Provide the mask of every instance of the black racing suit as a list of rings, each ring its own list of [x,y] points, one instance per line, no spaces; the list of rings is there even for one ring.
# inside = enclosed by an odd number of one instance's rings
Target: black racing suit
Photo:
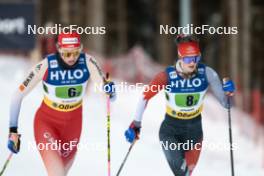
[[[162,147],[169,165],[175,176],[186,176],[190,175],[190,171],[186,162],[185,154],[189,151],[186,147],[189,142],[190,146],[192,144],[201,144],[202,140],[203,138],[203,133],[201,121],[201,115],[199,115],[195,118],[188,120],[182,120],[171,117],[167,113],[160,127],[159,136]],[[185,148],[183,145],[179,145],[181,143],[185,143]],[[176,145],[179,147],[175,148],[175,146]],[[200,150],[202,146],[200,145]],[[196,146],[199,147],[199,145]]]

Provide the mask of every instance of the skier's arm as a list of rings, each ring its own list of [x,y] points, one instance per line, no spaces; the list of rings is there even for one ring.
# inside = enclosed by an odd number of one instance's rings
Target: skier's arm
[[[34,66],[29,72],[27,75],[24,80],[15,91],[12,98],[10,108],[10,114],[9,125],[11,131],[12,129],[15,131],[16,131],[18,124],[18,119],[22,101],[25,96],[30,92],[43,77],[47,69],[47,59],[44,59],[39,63]]]
[[[107,85],[107,89],[104,89],[104,92],[110,96],[111,101],[114,101],[116,99],[115,86],[114,82],[113,82],[104,76],[104,74],[102,70],[94,58],[88,55],[86,55],[87,61],[87,65],[90,72],[91,78],[94,83],[95,85],[96,83],[96,87],[101,86],[102,86],[103,89],[105,85],[106,87]]]
[[[149,100],[153,97],[167,85],[167,80],[168,80],[166,72],[163,71],[163,72],[158,73],[150,83],[145,89],[138,102],[134,120],[137,122],[141,122],[142,120],[143,114]]]
[[[148,101],[160,91],[167,85],[167,80],[168,80],[166,72],[161,72],[157,74],[147,87],[145,88],[143,93],[138,103],[134,120],[132,122],[129,127],[125,132],[125,136],[127,141],[131,143],[136,139],[139,139],[140,130],[141,126],[141,123],[144,111],[147,105]]]
[[[100,67],[97,63],[95,59],[91,56],[87,54],[86,55],[87,60],[87,64],[90,74],[91,78],[94,83],[98,85],[103,85],[104,81],[105,81],[105,77],[103,73],[101,68]]]
[[[206,67],[206,74],[208,81],[213,93],[216,97],[222,106],[226,108],[228,107],[227,100],[227,95],[226,97],[224,90],[223,92],[222,84],[218,75],[216,72],[216,71],[209,67]]]

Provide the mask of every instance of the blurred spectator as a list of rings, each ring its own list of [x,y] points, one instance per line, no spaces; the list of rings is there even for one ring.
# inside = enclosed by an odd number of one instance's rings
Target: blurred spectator
[[[42,36],[40,39],[41,45],[41,53],[43,59],[46,55],[47,55],[51,53],[57,52],[56,51],[56,37],[53,33],[52,35],[49,31],[49,34],[43,35]],[[48,21],[45,25],[45,27],[50,27],[54,26],[54,23],[50,21]]]

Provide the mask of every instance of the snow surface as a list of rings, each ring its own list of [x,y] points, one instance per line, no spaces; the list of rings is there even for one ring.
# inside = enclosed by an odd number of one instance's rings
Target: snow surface
[[[69,173],[69,176],[100,176],[107,175],[106,133],[106,104],[105,97],[100,94],[96,94],[91,90],[88,94],[84,104],[84,115],[83,128],[81,140],[81,144],[87,144],[85,149],[80,149],[78,153],[73,166]],[[163,154],[159,143],[158,136],[159,126],[163,119],[165,108],[165,101],[162,93],[158,93],[149,103],[144,115],[143,126],[140,140],[136,144],[133,149],[121,174],[124,176],[159,176],[164,175],[169,176],[173,176]],[[38,151],[29,149],[28,144],[34,143],[33,126],[34,115],[42,99],[41,85],[39,85],[24,99],[21,111],[19,125],[19,131],[22,135],[22,141],[21,152],[13,157],[6,171],[5,176],[44,176],[46,173]],[[0,81],[1,85],[0,98],[1,115],[0,122],[0,166],[2,166],[9,153],[6,145],[8,133],[9,107],[12,93],[22,79],[29,65],[24,59],[7,56],[0,56]],[[124,132],[133,118],[140,91],[132,91],[119,93],[116,102],[111,105],[111,121],[112,175],[115,175],[128,149],[129,145],[124,138]],[[247,116],[238,110],[232,111],[233,125],[233,137],[237,147],[234,153],[235,161],[235,172],[237,176],[246,176],[250,175],[259,176],[264,176],[264,170],[261,155],[263,158],[263,145],[255,143],[249,135],[244,135],[238,127],[240,122]],[[217,144],[228,146],[228,134],[227,113],[211,95],[207,95],[203,117],[204,142],[212,145]],[[196,168],[193,173],[193,176],[231,176],[229,150],[219,150],[207,148],[203,148],[200,159]]]

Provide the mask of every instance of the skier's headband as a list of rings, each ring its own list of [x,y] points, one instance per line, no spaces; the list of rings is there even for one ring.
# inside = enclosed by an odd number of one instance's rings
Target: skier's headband
[[[178,56],[181,58],[187,56],[196,56],[201,55],[200,48],[198,42],[192,41],[188,42],[186,42],[178,43]]]
[[[78,33],[74,32],[70,33],[63,33],[59,34],[58,39],[58,43],[57,43],[59,48],[77,48],[81,47],[80,35]]]

